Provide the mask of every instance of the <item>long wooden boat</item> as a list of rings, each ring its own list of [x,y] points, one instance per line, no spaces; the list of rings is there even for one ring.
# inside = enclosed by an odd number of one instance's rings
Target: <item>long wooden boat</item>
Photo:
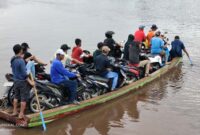
[[[89,109],[109,101],[126,94],[137,89],[154,80],[158,78],[162,75],[163,75],[178,65],[182,60],[182,58],[177,58],[173,59],[170,65],[167,65],[163,67],[157,71],[153,73],[149,76],[132,83],[119,89],[119,90],[108,93],[91,99],[84,101],[82,101],[80,105],[67,105],[52,109],[44,111],[43,113],[44,117],[45,123],[49,123],[67,116],[70,115]],[[16,117],[13,117],[9,114],[11,114],[11,109],[3,109],[5,110],[0,110],[0,118],[7,121],[17,125],[17,126],[29,128],[39,126],[42,124],[39,113],[29,114],[26,115],[27,119],[28,120],[20,120]]]

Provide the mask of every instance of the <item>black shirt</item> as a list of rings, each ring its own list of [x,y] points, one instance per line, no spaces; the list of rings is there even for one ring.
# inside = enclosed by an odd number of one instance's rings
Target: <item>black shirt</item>
[[[107,74],[108,70],[107,72],[107,68],[111,67],[110,66],[110,63],[108,57],[106,56],[107,55],[101,54],[97,56],[95,60],[95,67],[98,73],[103,76],[106,74]]]
[[[132,64],[138,64],[140,62],[139,57],[140,53],[140,49],[139,44],[141,43],[134,41],[132,41],[129,46],[129,62]]]
[[[115,46],[116,43],[115,42],[112,38],[108,38],[104,40],[104,44],[110,48],[110,51],[108,55],[110,56],[114,56]]]

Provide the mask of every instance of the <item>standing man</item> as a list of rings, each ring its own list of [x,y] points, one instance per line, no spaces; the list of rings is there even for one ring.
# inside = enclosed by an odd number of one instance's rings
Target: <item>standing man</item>
[[[172,59],[176,57],[182,57],[182,50],[185,52],[189,59],[190,59],[189,53],[187,51],[182,41],[181,41],[179,36],[175,36],[174,42],[173,40],[171,44],[172,46],[172,50],[171,48],[170,54]]]
[[[100,54],[100,55],[96,57],[95,62],[95,67],[100,76],[110,79],[113,79],[112,84],[111,91],[112,89],[112,91],[116,89],[118,82],[118,74],[116,72],[112,72],[110,69],[111,66],[109,61],[108,56],[110,49],[109,47],[105,46],[103,46],[102,49],[102,54]]]
[[[140,25],[138,30],[136,31],[134,35],[135,37],[135,41],[137,41],[141,43],[145,41],[146,39],[146,37],[144,31],[145,26],[144,25]]]
[[[23,59],[23,52],[22,47],[18,44],[13,47],[13,52],[14,50],[15,55],[11,60],[11,65],[12,71],[14,78],[14,96],[13,107],[13,111],[12,115],[15,116],[17,116],[17,114],[19,119],[24,119],[25,117],[24,113],[26,108],[26,104],[29,98],[29,93],[31,89],[31,85],[33,86],[35,85],[28,77],[26,70],[26,65],[24,60]],[[19,115],[18,115],[17,106],[19,99],[20,101],[20,111]]]
[[[76,94],[77,92],[77,84],[76,80],[70,80],[70,78],[74,78],[78,76],[77,75],[71,72],[64,68],[64,67],[61,61],[64,59],[65,54],[62,49],[58,49],[60,50],[57,50],[56,55],[56,59],[52,62],[50,74],[51,78],[51,82],[58,85],[62,85],[66,87],[66,90],[69,90],[70,95],[69,98],[69,103],[76,104],[81,104],[76,100],[77,94]]]

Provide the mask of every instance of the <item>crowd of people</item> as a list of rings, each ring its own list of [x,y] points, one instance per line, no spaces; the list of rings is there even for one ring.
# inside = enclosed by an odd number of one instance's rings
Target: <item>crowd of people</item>
[[[68,103],[79,104],[79,103],[76,99],[77,82],[74,80],[70,80],[70,78],[79,77],[79,74],[74,73],[69,71],[65,66],[71,64],[84,64],[84,60],[83,56],[92,58],[94,62],[96,71],[99,76],[107,78],[112,79],[111,91],[116,90],[117,85],[119,76],[117,73],[112,71],[111,65],[108,57],[121,58],[129,62],[129,66],[140,67],[145,67],[145,77],[149,76],[150,60],[140,60],[140,55],[142,46],[147,50],[149,50],[152,55],[158,55],[162,57],[163,65],[170,64],[170,60],[176,57],[182,57],[182,50],[189,56],[188,52],[186,50],[184,45],[179,36],[175,36],[174,42],[172,41],[171,45],[168,42],[164,34],[157,30],[158,28],[154,23],[149,31],[146,36],[144,30],[145,26],[141,25],[137,31],[133,34],[130,34],[127,41],[124,46],[116,42],[113,38],[114,32],[112,31],[107,31],[105,34],[106,39],[104,41],[97,44],[97,50],[94,51],[93,55],[89,54],[85,55],[84,51],[82,48],[82,42],[80,38],[75,39],[75,46],[73,47],[71,57],[67,52],[72,48],[65,44],[61,45],[61,47],[55,52],[53,60],[51,60],[51,71],[50,69],[51,83],[58,85],[64,85],[70,94],[68,99]],[[13,112],[12,116],[18,116],[19,118],[23,118],[29,94],[30,89],[35,85],[34,81],[29,78],[30,72],[35,78],[35,71],[34,67],[35,63],[38,63],[46,66],[47,64],[34,55],[29,52],[30,46],[26,43],[22,43],[21,45],[19,44],[14,45],[13,50],[15,54],[11,60],[11,65],[12,71],[14,78],[14,91]],[[20,113],[18,113],[17,108],[17,104],[19,100],[21,103]],[[171,46],[171,48],[167,46]]]

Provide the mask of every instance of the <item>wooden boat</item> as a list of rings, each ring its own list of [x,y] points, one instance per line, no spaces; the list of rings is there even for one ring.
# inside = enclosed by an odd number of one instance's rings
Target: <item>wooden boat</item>
[[[108,93],[91,99],[83,101],[80,105],[69,105],[63,106],[56,108],[44,111],[43,112],[45,123],[49,123],[67,116],[92,108],[96,106],[104,103],[119,97],[137,89],[154,80],[158,78],[162,75],[163,75],[178,65],[182,60],[182,58],[177,58],[173,59],[170,65],[167,65],[157,71],[153,73],[149,76],[132,83],[119,89],[119,90]],[[27,119],[25,120],[20,120],[16,117],[13,117],[9,114],[11,114],[11,109],[13,108],[8,109],[0,110],[0,118],[7,121],[17,125],[17,126],[30,128],[33,127],[39,126],[42,124],[39,113],[29,114],[26,115]]]

